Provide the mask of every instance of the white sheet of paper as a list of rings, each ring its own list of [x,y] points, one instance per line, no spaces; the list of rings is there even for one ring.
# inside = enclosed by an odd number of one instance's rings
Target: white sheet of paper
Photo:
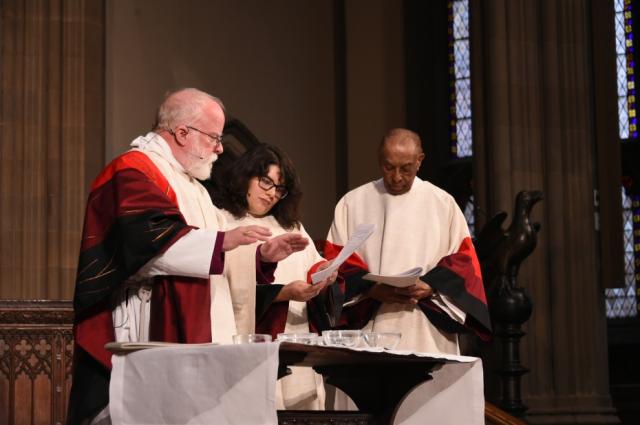
[[[341,266],[348,257],[371,236],[375,229],[375,224],[359,224],[356,228],[351,238],[347,242],[337,257],[335,258],[330,266],[311,275],[312,283],[315,284],[328,277]]]
[[[362,277],[363,279],[386,284],[391,286],[398,287],[407,287],[412,285],[417,281],[415,280],[424,274],[423,269],[419,267],[416,267],[395,275],[377,275],[370,273],[367,274]]]

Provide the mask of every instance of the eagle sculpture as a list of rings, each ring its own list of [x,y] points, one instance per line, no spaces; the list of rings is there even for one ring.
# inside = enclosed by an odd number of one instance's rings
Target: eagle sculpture
[[[505,229],[503,225],[508,213],[502,211],[498,212],[487,222],[478,235],[474,243],[482,269],[485,282],[489,285],[488,292],[496,291],[500,292],[512,290],[516,287],[516,279],[520,265],[535,249],[537,242],[537,233],[540,228],[540,223],[531,223],[530,214],[533,206],[542,199],[542,191],[522,191],[517,194],[514,211],[510,225]]]

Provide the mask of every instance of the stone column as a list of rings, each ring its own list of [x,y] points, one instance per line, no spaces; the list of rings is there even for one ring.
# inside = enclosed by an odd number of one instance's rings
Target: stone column
[[[540,189],[544,192],[544,200],[533,209],[532,219],[542,224],[536,251],[524,262],[519,274],[519,285],[525,287],[533,301],[533,315],[523,329],[529,334],[523,338],[521,348],[522,363],[532,371],[523,378],[523,400],[528,407],[527,420],[532,423],[576,424],[619,423],[609,398],[608,379],[606,319],[598,265],[598,240],[594,221],[595,157],[591,24],[591,3],[587,0],[472,0],[472,77],[474,117],[474,178],[479,206],[492,214],[501,209],[511,214],[515,195],[520,190]],[[488,375],[488,399],[498,398],[494,391],[496,377]],[[488,363],[496,361],[491,355]]]
[[[104,161],[104,5],[102,0],[6,0],[1,3],[0,75],[2,83],[0,94],[0,129],[2,141],[0,151],[0,298],[42,299],[69,299],[72,294],[88,182]]]

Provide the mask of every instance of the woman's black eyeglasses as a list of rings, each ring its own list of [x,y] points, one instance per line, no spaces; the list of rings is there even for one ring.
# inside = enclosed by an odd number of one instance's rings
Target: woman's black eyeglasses
[[[272,179],[266,176],[261,176],[263,177],[258,177],[258,184],[260,188],[266,191],[270,190],[271,188],[275,188],[276,195],[279,199],[283,199],[287,196],[288,192],[287,188],[284,186],[275,184]]]

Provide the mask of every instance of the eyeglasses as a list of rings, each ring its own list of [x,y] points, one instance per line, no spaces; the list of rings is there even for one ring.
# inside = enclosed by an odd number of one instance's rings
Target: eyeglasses
[[[261,176],[263,177],[258,177],[258,184],[260,188],[266,191],[270,190],[271,188],[275,188],[276,196],[280,199],[284,199],[288,195],[288,191],[286,187],[282,185],[278,185],[274,183],[272,179],[266,176]]]
[[[189,129],[191,129],[203,134],[207,136],[213,140],[213,147],[215,148],[222,144],[223,142],[223,135],[215,134],[210,134],[203,131],[197,128],[190,126],[185,126]]]

